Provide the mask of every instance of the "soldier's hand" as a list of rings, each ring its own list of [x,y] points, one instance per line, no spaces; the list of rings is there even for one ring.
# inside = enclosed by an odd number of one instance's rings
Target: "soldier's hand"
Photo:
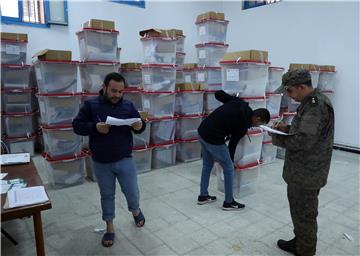
[[[109,132],[110,125],[103,122],[99,122],[96,124],[96,128],[99,133],[106,134]]]
[[[132,124],[132,128],[137,131],[139,131],[142,127],[142,121],[140,121],[142,120],[138,121]]]

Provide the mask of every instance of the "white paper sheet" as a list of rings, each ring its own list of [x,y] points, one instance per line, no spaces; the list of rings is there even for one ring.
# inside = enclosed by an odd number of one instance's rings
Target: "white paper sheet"
[[[282,135],[289,135],[289,134],[282,132],[278,130],[276,130],[264,125],[260,125],[259,127],[264,130],[271,133]]]
[[[17,153],[15,154],[8,154],[0,155],[0,164],[3,165],[9,165],[16,164],[29,163],[30,161],[30,154],[28,153]]]
[[[14,190],[12,190],[8,191],[8,196],[9,208],[11,208],[28,205],[45,202],[49,200],[45,191],[44,186],[36,186],[34,187],[21,188]]]
[[[122,126],[126,125],[130,126],[134,123],[142,120],[139,118],[120,119],[109,116],[108,115],[105,123],[108,124],[118,126]]]
[[[6,178],[7,173],[0,173],[0,177],[1,181],[5,176]]]

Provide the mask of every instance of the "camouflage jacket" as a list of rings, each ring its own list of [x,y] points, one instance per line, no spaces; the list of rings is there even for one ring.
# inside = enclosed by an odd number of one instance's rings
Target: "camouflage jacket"
[[[273,135],[272,140],[274,145],[285,148],[286,149],[284,166],[283,171],[283,177],[287,184],[296,186],[305,189],[318,189],[322,187],[326,184],[329,171],[332,153],[334,130],[334,111],[329,99],[316,88],[301,103],[297,110],[297,113],[292,122],[289,131],[290,136]]]

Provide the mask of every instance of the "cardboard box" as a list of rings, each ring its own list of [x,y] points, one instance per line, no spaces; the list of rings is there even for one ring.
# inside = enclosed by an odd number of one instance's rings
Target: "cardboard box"
[[[121,65],[121,69],[141,69],[142,63],[122,63]]]
[[[22,41],[27,42],[28,40],[28,36],[27,34],[15,33],[1,32],[1,39],[3,40],[7,40]]]
[[[331,65],[319,65],[320,72],[321,71],[326,71],[335,72],[335,66]]]
[[[185,63],[187,64],[183,64],[183,69],[193,69],[197,68],[197,63]]]
[[[246,60],[259,61],[263,62],[267,62],[268,60],[268,53],[267,51],[253,50],[245,50],[247,51],[242,51],[226,53],[222,61],[229,61]]]
[[[289,66],[289,70],[303,69],[308,70],[316,71],[319,70],[319,66],[315,64],[308,64],[294,63],[290,63]]]
[[[71,61],[72,56],[72,52],[71,51],[55,50],[46,49],[36,53],[33,57],[33,58],[35,57],[39,58],[37,59],[43,61],[50,60],[58,60],[67,61]]]
[[[142,120],[143,118],[144,120],[148,118],[148,112],[144,111],[138,111]]]
[[[152,28],[150,29],[144,30],[139,32],[140,36],[145,37],[170,37],[169,32],[169,30],[164,29]]]
[[[90,20],[86,22],[83,24],[83,28],[91,28],[98,29],[113,30],[115,29],[115,25],[114,21],[102,20],[94,19],[90,19]]]
[[[186,83],[182,84],[177,84],[176,86],[176,90],[179,91],[186,91],[199,90],[203,90],[205,89],[205,85],[200,83],[195,83],[193,84],[189,83]]]
[[[200,22],[204,20],[210,20],[208,19],[215,20],[224,20],[225,16],[225,14],[223,13],[218,13],[211,11],[209,12],[208,12],[201,14],[197,16],[196,22]]]
[[[184,36],[183,31],[184,30],[176,29],[169,29],[168,31],[169,35],[173,36],[171,37]]]

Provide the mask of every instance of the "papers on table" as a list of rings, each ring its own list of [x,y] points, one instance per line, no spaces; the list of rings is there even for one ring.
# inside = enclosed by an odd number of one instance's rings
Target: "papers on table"
[[[130,126],[134,123],[142,120],[139,118],[120,119],[109,116],[108,115],[105,123],[108,124],[118,126],[122,126],[126,125]]]
[[[0,155],[0,164],[3,165],[9,165],[18,164],[29,163],[30,161],[30,154],[28,153],[18,153],[16,154],[6,154]]]
[[[25,180],[17,178],[18,179],[4,180],[0,180],[1,190],[1,194],[7,193],[9,191],[14,189],[14,190],[19,188],[23,188],[27,186],[27,182],[26,184]]]
[[[7,194],[9,206],[9,208],[11,208],[29,205],[39,203],[47,202],[49,199],[46,194],[44,186],[35,186],[33,187],[21,188],[14,190],[10,190]]]
[[[282,135],[290,135],[288,134],[275,129],[269,127],[264,125],[260,125],[259,127],[264,130],[271,133]]]

